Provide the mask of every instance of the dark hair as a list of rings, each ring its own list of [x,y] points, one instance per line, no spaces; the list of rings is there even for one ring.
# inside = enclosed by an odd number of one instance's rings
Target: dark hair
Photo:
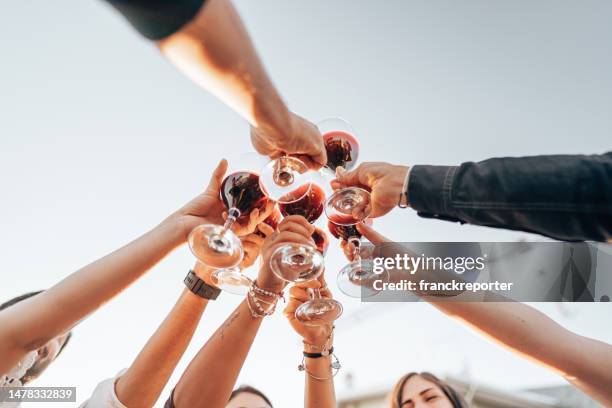
[[[0,310],[3,310],[15,304],[34,296],[39,294],[43,292],[42,289],[41,291],[37,291],[24,294],[16,297],[0,305]]]
[[[235,398],[236,397],[240,394],[245,393],[249,393],[260,397],[272,408],[273,408],[273,406],[271,402],[268,398],[267,396],[257,389],[251,386],[247,385],[241,385],[241,386],[234,390],[231,394],[228,402]]]
[[[468,404],[462,396],[453,388],[450,385],[429,372],[412,372],[405,375],[396,383],[390,395],[390,402],[389,406],[392,408],[401,408],[402,391],[405,385],[412,377],[419,376],[435,384],[445,395],[451,403],[454,408],[469,408]]]

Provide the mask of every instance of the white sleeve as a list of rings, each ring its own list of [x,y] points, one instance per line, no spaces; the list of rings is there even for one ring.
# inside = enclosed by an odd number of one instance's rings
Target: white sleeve
[[[105,380],[98,384],[90,398],[82,404],[79,408],[128,408],[120,402],[115,391],[115,384],[118,378],[125,373],[126,370],[122,370],[115,377]]]

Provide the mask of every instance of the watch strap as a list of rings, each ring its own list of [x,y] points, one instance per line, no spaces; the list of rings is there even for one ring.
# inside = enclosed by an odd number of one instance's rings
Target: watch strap
[[[193,293],[203,298],[211,300],[215,300],[221,292],[219,288],[209,285],[197,276],[193,270],[190,270],[184,280],[185,286]]]

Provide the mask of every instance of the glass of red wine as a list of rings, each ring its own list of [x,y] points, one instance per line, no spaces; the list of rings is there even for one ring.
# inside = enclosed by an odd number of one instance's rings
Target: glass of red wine
[[[270,261],[273,272],[280,278],[290,282],[302,282],[314,279],[320,275],[323,271],[323,258],[322,254],[312,247],[299,244],[287,244],[280,247],[273,253]],[[279,203],[279,211],[285,216],[298,215],[303,216],[310,223],[314,223],[322,214],[324,210],[325,193],[323,189],[316,184],[310,183],[306,186],[300,187],[305,193],[300,199],[289,203]]]
[[[358,224],[348,225],[340,225],[335,223],[330,219],[328,223],[328,228],[334,237],[341,239],[350,244],[353,251],[352,256],[352,261],[341,269],[338,274],[337,281],[339,289],[345,294],[352,297],[361,298],[372,296],[380,292],[374,289],[374,281],[379,280],[383,282],[388,282],[389,278],[388,273],[378,274],[373,271],[373,264],[371,260],[361,258],[361,235],[356,226]],[[371,225],[371,219],[367,219],[363,221],[366,225]]]
[[[220,188],[220,198],[227,208],[227,218],[224,225],[202,224],[192,230],[188,240],[191,251],[204,264],[220,269],[217,275],[219,282],[225,279],[225,274],[230,274],[234,280],[238,280],[242,275],[238,269],[239,276],[235,274],[236,270],[234,267],[238,266],[244,255],[240,238],[230,229],[237,220],[247,219],[254,209],[264,210],[268,200],[261,190],[259,183],[259,176],[249,169],[234,171],[225,177]],[[238,159],[240,165],[247,164],[251,155],[241,155]]]
[[[311,299],[301,305],[296,309],[295,316],[297,320],[308,326],[329,326],[343,314],[343,308],[341,303],[336,300],[327,298],[322,298],[320,289],[309,289]],[[312,237],[317,245],[317,250],[324,256],[327,250],[329,243],[325,232],[317,227]]]
[[[252,280],[243,274],[239,266],[234,266],[234,267],[215,270],[211,276],[215,285],[221,289],[230,293],[238,295],[246,295],[249,291]],[[273,211],[263,222],[276,230],[282,218],[280,211],[275,207]],[[265,234],[258,230],[253,233],[265,239]]]
[[[312,180],[312,173],[304,162],[295,157],[289,156],[283,156],[269,162],[261,171],[260,183],[262,191],[272,200],[281,203],[290,203],[298,200],[308,193],[308,189]]]
[[[347,171],[352,169],[355,165],[358,159],[359,151],[359,145],[355,137],[355,133],[351,125],[345,120],[341,118],[330,118],[322,120],[317,126],[322,135],[327,155],[327,163],[324,168],[332,174],[335,174],[336,168],[341,166]]]

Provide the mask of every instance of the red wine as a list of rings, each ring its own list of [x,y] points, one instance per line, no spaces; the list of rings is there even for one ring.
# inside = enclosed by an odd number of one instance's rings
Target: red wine
[[[327,237],[327,235],[323,230],[318,227],[315,227],[315,230],[312,235],[311,234],[313,240],[314,240],[317,247],[317,250],[323,255],[325,255],[327,251],[329,245],[329,241]]]
[[[280,222],[282,216],[280,212],[276,207],[273,211],[263,222],[271,227],[275,230],[277,229]],[[265,238],[265,236],[261,231],[257,230],[255,234],[263,238]]]
[[[327,153],[327,162],[326,167],[335,172],[336,168],[340,166],[347,170],[351,169],[357,161],[358,157],[359,147],[357,140],[349,133],[342,131],[332,131],[326,133],[323,135],[325,148]]]
[[[265,208],[268,200],[261,190],[259,183],[259,176],[251,172],[241,171],[228,175],[223,181],[220,190],[220,197],[228,209],[235,208],[240,211],[240,218],[248,217],[249,213],[253,210],[257,208],[261,210]]]
[[[361,238],[362,234],[357,230],[356,225],[339,225],[334,223],[330,220],[328,223],[328,228],[330,232],[335,238],[340,239],[347,241],[352,237]],[[366,225],[372,225],[372,219],[366,219],[365,222]]]
[[[304,194],[306,190],[310,185],[310,191],[299,200],[291,203],[279,204],[279,209],[284,216],[295,215],[300,215],[307,219],[309,223],[314,223],[321,215],[324,209],[325,193],[321,187],[313,183],[309,185],[302,186],[297,190],[301,190],[298,195],[300,196]]]
[[[347,226],[354,225],[362,221],[356,218],[351,214],[333,214],[328,217],[329,221],[337,225],[342,225]]]

